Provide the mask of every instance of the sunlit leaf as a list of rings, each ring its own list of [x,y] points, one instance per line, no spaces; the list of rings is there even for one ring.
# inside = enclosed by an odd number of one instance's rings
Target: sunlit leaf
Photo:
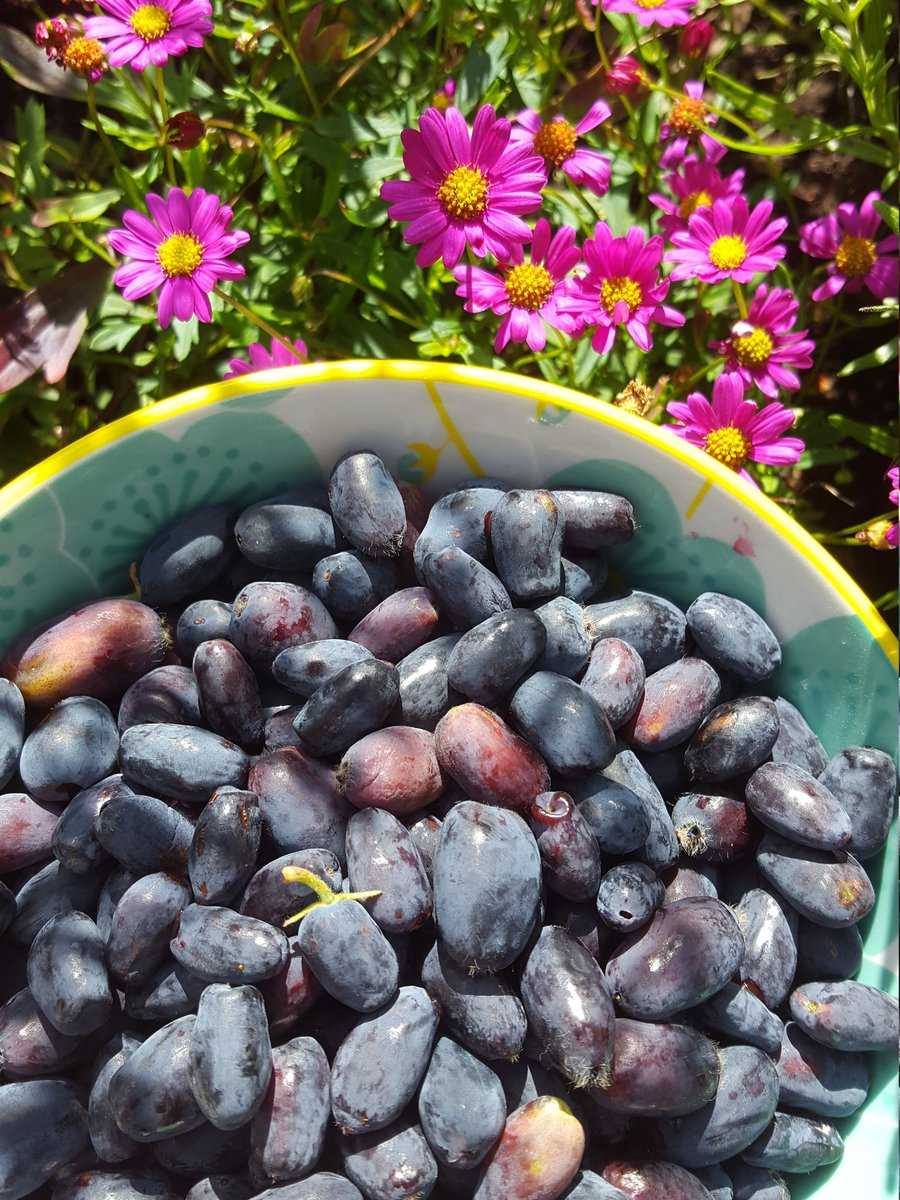
[[[122,198],[119,189],[106,189],[95,192],[81,193],[76,195],[52,198],[38,201],[32,223],[36,228],[47,228],[58,223],[87,221],[95,219],[103,214],[111,204],[118,202]]]
[[[893,457],[897,454],[898,441],[896,432],[879,425],[863,423],[838,413],[833,413],[828,416],[829,423],[843,436],[847,436],[874,451],[887,457]]]
[[[845,364],[837,373],[839,377],[846,377],[871,368],[883,366],[898,356],[898,338],[895,337],[874,350]]]

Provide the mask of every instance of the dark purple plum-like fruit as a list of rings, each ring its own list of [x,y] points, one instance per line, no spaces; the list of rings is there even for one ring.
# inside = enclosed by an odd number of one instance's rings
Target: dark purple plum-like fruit
[[[586,630],[594,641],[612,637],[628,643],[641,657],[647,675],[651,674],[684,657],[686,626],[684,614],[666,598],[636,590],[618,598],[589,605],[584,616]]]
[[[107,777],[116,769],[119,745],[119,736],[114,718],[105,704],[95,698],[74,696],[59,701],[25,739],[19,758],[19,775],[26,792],[37,801],[66,803],[77,792]]]
[[[877,988],[851,980],[806,983],[794,990],[789,999],[791,1015],[809,1037],[825,1046],[844,1052],[894,1052],[898,1039],[898,1003],[895,997]]]
[[[488,554],[488,530],[494,506],[504,497],[504,492],[492,487],[474,486],[454,491],[440,498],[430,509],[427,520],[414,546],[414,558],[416,573],[419,579],[424,579],[423,568],[427,558],[448,546],[456,545],[480,562],[486,562]]]
[[[543,653],[546,645],[546,629],[539,617],[528,609],[517,608],[491,616],[464,634],[450,653],[447,662],[448,683],[457,692],[475,702],[496,706],[510,693]]]
[[[340,551],[322,558],[318,561],[313,572],[311,589],[331,614],[335,620],[349,626],[354,625],[394,591],[397,585],[397,571],[395,563],[389,560],[366,557],[358,551]]]
[[[372,452],[354,452],[340,459],[332,470],[328,486],[328,498],[335,523],[351,544],[371,557],[395,557],[399,554],[406,526],[406,515],[402,495],[382,460]]]
[[[615,1019],[610,992],[603,974],[595,959],[575,937],[558,927],[548,926],[543,929],[530,952],[522,972],[520,991],[531,1031],[538,1039],[548,1061],[576,1086],[608,1081],[612,1070]]]
[[[345,860],[345,831],[351,810],[340,794],[334,770],[294,746],[265,751],[256,759],[248,774],[248,788],[258,795],[264,834],[277,853],[282,854],[302,849],[322,848],[333,852],[343,864]]]
[[[371,657],[371,652],[356,643],[336,638],[329,638],[290,647],[280,652],[272,664],[272,672],[276,680],[290,691],[306,699],[348,665]]]
[[[769,1124],[775,1112],[779,1088],[775,1064],[762,1050],[748,1046],[730,1046],[719,1051],[720,1076],[715,1096],[702,1107],[684,1116],[662,1120],[657,1127],[662,1153],[669,1159],[686,1167],[704,1167],[732,1157],[744,1151]]]
[[[13,940],[23,945],[30,945],[40,928],[55,915],[72,911],[83,912],[88,915],[95,912],[103,878],[97,873],[74,874],[54,860],[27,879],[16,893],[16,914],[8,931]]]
[[[379,893],[370,901],[368,911],[383,930],[389,933],[404,933],[420,927],[431,915],[433,901],[431,885],[415,846],[405,826],[392,814],[379,808],[368,808],[354,814],[347,827],[347,844],[348,875],[352,891],[375,891]]]
[[[88,1145],[87,1115],[82,1105],[81,1092],[74,1083],[53,1079],[7,1083],[0,1087],[0,1197],[4,1200],[19,1200],[42,1186],[62,1167],[76,1159]]]
[[[495,505],[491,516],[490,541],[498,574],[512,597],[525,600],[555,595],[561,587],[561,550],[565,520],[559,506],[551,493],[544,490],[514,490],[506,493]]]
[[[493,615],[512,609],[512,600],[504,585],[491,570],[458,546],[452,545],[439,550],[422,561],[422,572],[426,585],[436,597],[441,611],[455,629],[466,630],[478,625]]]
[[[770,1127],[761,1134],[743,1153],[742,1158],[747,1164],[779,1172],[804,1174],[839,1160],[843,1153],[844,1144],[841,1135],[833,1125],[821,1120],[813,1120],[800,1115],[777,1112]]]
[[[348,634],[349,640],[365,647],[378,659],[396,663],[433,637],[440,614],[432,594],[426,587],[411,587],[393,593],[363,617]]]
[[[94,1044],[89,1038],[61,1034],[47,1020],[27,986],[10,997],[0,1011],[0,1057],[5,1075],[11,1079],[60,1074],[73,1064],[88,1056]]]
[[[455,780],[469,797],[482,803],[527,812],[535,797],[550,788],[550,778],[545,762],[529,743],[515,734],[499,715],[480,705],[468,703],[453,708],[442,718],[435,730],[435,750],[440,768]]]
[[[593,900],[597,893],[601,875],[601,859],[599,846],[589,824],[570,796],[563,792],[547,792],[535,797],[530,810],[531,828],[537,842],[543,866],[544,883],[554,891],[571,900]]]
[[[159,723],[203,725],[197,682],[190,667],[174,665],[164,665],[154,669],[134,682],[126,692],[119,706],[117,721],[120,734],[133,725]]]
[[[652,868],[642,863],[623,863],[611,868],[603,877],[600,883],[596,901],[598,913],[605,925],[621,933],[630,933],[646,924],[663,901],[665,890],[664,885]]]
[[[740,1160],[736,1160],[728,1165],[733,1187],[733,1200],[791,1200],[791,1194],[786,1183],[782,1177],[766,1169],[752,1166]]]
[[[93,602],[49,624],[25,634],[12,645],[0,665],[0,673],[16,684],[27,704],[39,710],[48,708],[64,697],[91,696],[104,701],[117,701],[134,681],[162,662],[168,647],[168,637],[160,617],[153,609],[137,601],[119,598],[112,598]]]
[[[677,801],[671,813],[677,838],[683,852],[692,859],[716,863],[727,862],[742,855],[751,844],[752,832],[751,820],[745,803],[728,796],[703,793],[685,793]]]
[[[564,675],[574,679],[581,673],[588,661],[592,644],[584,628],[581,605],[563,595],[558,596],[536,609],[535,613],[543,623],[546,633],[546,643],[544,652],[536,664],[537,669]]]
[[[113,1076],[141,1043],[143,1037],[127,1032],[115,1035],[102,1049],[94,1065],[94,1076],[87,1107],[89,1135],[93,1150],[104,1163],[116,1163],[123,1162],[139,1153],[140,1147],[134,1140],[122,1132],[115,1120],[109,1101],[109,1085]]]
[[[573,554],[561,557],[562,573],[562,595],[582,606],[594,598],[603,588],[606,583],[609,572],[606,562],[600,556],[587,554]]]
[[[444,821],[433,864],[435,922],[444,948],[459,965],[481,972],[492,972],[510,965],[524,948],[538,915],[541,870],[540,857],[534,837],[521,817],[506,810],[468,801],[454,807]]]
[[[370,1012],[389,1002],[397,992],[399,969],[395,951],[366,909],[357,900],[341,900],[309,913],[301,922],[297,940],[301,954],[324,989],[338,1001],[357,1012]]]
[[[127,988],[125,996],[125,1013],[134,1020],[159,1023],[171,1021],[196,1012],[206,982],[200,979],[178,963],[167,958],[160,966],[156,968],[145,982]]]
[[[287,942],[284,934],[267,923],[222,907],[191,904],[182,913],[177,931],[170,944],[171,955],[193,974],[206,981],[235,984],[255,982],[278,974],[287,963]]]
[[[231,901],[246,883],[255,867],[261,837],[262,823],[258,798],[255,793],[230,787],[223,787],[215,791],[201,812],[194,828],[188,863],[188,872],[195,899],[199,904],[222,904]]]
[[[678,859],[679,847],[669,811],[654,781],[631,750],[622,747],[602,773],[607,779],[625,786],[641,798],[650,828],[646,839],[635,855],[659,871],[671,866]]]
[[[833,929],[826,929],[801,917],[798,922],[797,939],[798,954],[797,973],[799,979],[808,980],[846,979],[856,975],[862,963],[863,944],[859,929],[855,926]]]
[[[29,949],[27,975],[32,996],[48,1021],[61,1033],[69,1037],[91,1034],[106,1024],[113,1012],[114,1000],[107,971],[104,942],[94,922],[82,912],[70,912],[56,915],[40,929]]]
[[[224,504],[195,509],[159,533],[145,550],[139,569],[141,595],[148,603],[156,606],[174,604],[204,589],[216,579],[226,565],[231,548],[232,519],[229,507]]]
[[[869,1085],[869,1075],[864,1058],[861,1054],[835,1050],[812,1039],[795,1022],[788,1022],[784,1029],[776,1065],[780,1084],[779,1104],[830,1119],[850,1116],[866,1101]]]
[[[508,1117],[499,1141],[489,1156],[474,1195],[475,1200],[555,1200],[565,1192],[580,1167],[585,1145],[585,1130],[568,1105],[556,1097],[541,1096],[519,1108]]]
[[[257,984],[265,1003],[272,1038],[278,1040],[295,1030],[304,1014],[310,1010],[322,994],[322,987],[300,951],[298,938],[289,939],[289,957],[284,970],[277,975]]]
[[[797,965],[797,916],[790,906],[777,896],[763,889],[751,889],[745,893],[733,911],[745,943],[744,957],[740,966],[740,977],[764,1002],[770,1009],[778,1009],[791,989]]]
[[[614,757],[616,750],[615,736],[602,708],[590,694],[571,679],[548,671],[538,671],[531,675],[517,688],[510,701],[510,713],[515,724],[541,754],[553,772],[565,775],[584,775],[606,768]]]
[[[850,855],[844,852],[830,852],[799,846],[773,833],[766,833],[758,848],[756,858],[760,873],[800,914],[814,923],[831,928],[840,928],[855,924],[870,912],[875,902],[875,894],[871,882],[861,865]]]
[[[750,810],[761,823],[792,841],[824,850],[841,850],[849,847],[852,835],[851,818],[824,783],[801,768],[787,764],[763,763],[751,776],[745,788],[746,801]]]
[[[129,727],[122,736],[120,751],[121,768],[125,781],[134,789],[185,803],[205,804],[216,789],[228,785],[240,788],[245,784],[250,763],[245,752],[232,742],[208,730],[187,725],[165,724],[145,724]]]
[[[685,755],[685,764],[693,782],[724,782],[751,771],[769,759],[779,728],[777,710],[771,698],[757,696],[747,696],[720,704],[706,717],[689,742]]]
[[[721,988],[734,974],[741,962],[744,946],[738,926],[729,910],[719,901],[706,898],[689,898],[658,909],[649,926],[629,938],[615,951],[606,968],[607,981],[617,1005],[625,1015],[644,1020],[662,1020],[702,1002]]]
[[[398,1118],[415,1093],[427,1069],[440,1013],[426,991],[418,987],[403,987],[391,1004],[374,1014],[363,1017],[342,1043],[335,1056],[331,1075],[332,1109],[334,1119],[344,1134],[372,1132],[386,1127]]]
[[[367,1200],[423,1200],[431,1194],[437,1181],[438,1173],[436,1161],[420,1128],[409,1119],[404,1119],[383,1130],[342,1138],[340,1144],[344,1172],[347,1177],[361,1188]],[[335,1193],[335,1200],[355,1200],[352,1192]],[[287,1197],[272,1197],[271,1200],[295,1200]],[[331,1200],[331,1196],[324,1192],[322,1200]],[[314,1191],[309,1200],[319,1200]]]
[[[502,1085],[494,1072],[465,1049],[449,1038],[441,1037],[435,1046],[418,1098],[418,1111],[422,1130],[438,1162],[444,1166],[471,1169],[480,1163],[501,1134],[506,1120],[506,1103]]]
[[[716,1044],[689,1025],[652,1023],[616,1018],[614,1026],[614,1064],[606,1080],[595,1083],[591,1090],[591,1100],[604,1111],[644,1117],[676,1117],[697,1110],[713,1098],[718,1084],[719,1066]]]
[[[697,1176],[675,1163],[657,1161],[620,1160],[606,1164],[602,1172],[603,1178],[620,1190],[631,1200],[709,1200],[710,1194]]]
[[[190,661],[198,645],[207,640],[228,637],[232,613],[232,604],[216,599],[201,599],[189,604],[182,612],[178,619],[175,636],[177,651],[185,661]]]
[[[895,814],[897,801],[897,775],[893,759],[882,751],[868,747],[849,747],[830,759],[818,782],[830,791],[850,817],[851,837],[847,848],[859,859],[866,860],[878,853],[885,844]]]
[[[382,809],[399,817],[405,817],[433,803],[442,793],[444,786],[435,751],[433,734],[423,729],[405,726],[391,726],[369,734],[351,746],[342,759],[336,775],[343,795],[356,809],[375,808]]]
[[[447,666],[450,655],[462,635],[452,634],[433,639],[414,650],[397,664],[399,676],[399,714],[406,725],[433,730],[440,719],[460,698],[449,685]]]
[[[340,891],[342,884],[341,866],[335,855],[329,851],[318,849],[305,849],[283,855],[261,866],[248,882],[240,901],[239,912],[264,921],[280,929],[289,917],[316,899],[314,892],[304,882],[286,882],[283,872],[288,867],[305,868],[335,891]]]
[[[243,510],[235,522],[234,537],[241,554],[255,565],[280,571],[297,571],[311,568],[323,557],[336,551],[335,528],[330,515],[322,509],[294,502],[294,496],[288,494],[261,501]]]
[[[688,628],[698,651],[715,665],[748,684],[755,684],[771,676],[781,664],[781,648],[775,635],[760,615],[743,602],[733,597],[714,592],[704,592],[693,601],[686,613]]]
[[[171,1022],[150,1035],[126,1060],[110,1081],[108,1094],[111,1110],[120,1129],[137,1142],[146,1143],[165,1139],[199,1127],[205,1119],[195,1100],[190,1082],[190,1051],[192,1034],[196,1019],[192,1014]]]
[[[15,772],[24,739],[25,717],[25,703],[19,688],[12,682],[0,675],[0,791],[5,787]]]
[[[0,796],[0,874],[4,874],[45,861],[51,856],[55,831],[60,814],[59,807],[35,801],[24,792],[12,792]]]
[[[422,983],[441,1008],[443,1017],[452,1034],[479,1057],[487,1059],[516,1059],[524,1046],[527,1022],[523,1006],[516,993],[502,975],[477,976],[460,966],[436,943],[425,958],[421,971]]]
[[[204,721],[210,730],[249,750],[257,749],[262,742],[264,722],[258,684],[253,670],[239,650],[227,639],[213,639],[202,643],[195,652],[192,667],[196,679]]]
[[[380,727],[396,704],[399,694],[399,676],[396,668],[387,662],[371,657],[345,667],[319,688],[306,702],[293,721],[293,727],[302,746],[312,754],[324,757],[338,757],[364,735]]]
[[[166,871],[177,876],[185,875],[194,831],[190,821],[178,810],[153,796],[138,794],[126,789],[110,798],[98,814],[95,825],[97,839],[104,850],[122,865],[136,872]]]
[[[729,982],[718,992],[695,1009],[691,1010],[690,1016],[705,1030],[743,1044],[759,1047],[771,1055],[776,1055],[780,1046],[784,1027],[780,1018],[768,1008],[749,986]]]
[[[98,816],[107,803],[119,796],[131,792],[120,775],[112,775],[76,794],[63,811],[53,831],[52,842],[53,853],[57,860],[70,871],[79,874],[86,874],[95,870],[110,857],[98,839],[96,828]]]
[[[642,698],[646,674],[643,660],[637,650],[628,642],[615,637],[605,637],[594,643],[585,673],[580,682],[582,687],[591,694],[600,705],[613,728],[617,729],[628,722],[637,710]]]
[[[552,494],[565,519],[564,542],[567,547],[576,550],[592,550],[623,544],[631,539],[636,529],[633,505],[623,496],[597,491],[573,489],[554,489]]]
[[[602,851],[616,856],[631,853],[644,845],[650,832],[650,820],[643,799],[630,788],[606,777],[604,773],[595,773],[581,779],[567,781],[567,786],[575,799],[579,802],[578,809],[597,841]]]
[[[783,697],[775,697],[775,704],[779,719],[779,732],[771,751],[772,761],[776,763],[797,766],[817,777],[822,773],[828,763],[828,757],[820,740],[797,708]]]
[[[320,1045],[311,1037],[298,1037],[272,1050],[272,1073],[263,1102],[253,1120],[251,1131],[251,1170],[258,1176],[275,1184],[302,1178],[314,1169],[321,1156],[331,1115],[329,1063]]]
[[[202,993],[191,1036],[189,1074],[193,1094],[205,1118],[219,1130],[234,1130],[248,1124],[263,1102],[272,1072],[272,1057],[267,1018],[261,994],[255,987],[211,984]]]
[[[721,687],[719,675],[704,659],[686,657],[646,677],[642,698],[625,735],[630,745],[642,752],[655,754],[681,745],[689,739],[717,702]]]
[[[262,581],[245,585],[235,598],[228,637],[256,671],[269,672],[276,656],[286,648],[325,638],[337,637],[337,630],[333,619],[318,597],[304,588],[288,582]]]

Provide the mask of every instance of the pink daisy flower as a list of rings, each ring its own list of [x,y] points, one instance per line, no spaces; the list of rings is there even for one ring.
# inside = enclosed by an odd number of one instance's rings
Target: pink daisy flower
[[[261,343],[254,343],[246,348],[249,360],[237,357],[229,360],[228,369],[222,378],[228,379],[277,367],[287,366],[308,361],[308,351],[305,343],[301,338],[294,341],[294,353],[290,352],[287,347],[276,339],[272,339],[269,350]]]
[[[422,243],[415,261],[424,268],[442,258],[447,269],[457,266],[467,243],[478,258],[489,253],[501,260],[510,258],[513,245],[530,241],[532,231],[520,216],[539,208],[546,175],[544,163],[527,144],[510,142],[511,122],[497,117],[492,105],[479,108],[471,132],[456,106],[442,111],[431,107],[420,117],[420,130],[403,130],[404,164],[413,179],[383,183],[380,197],[390,204],[389,217],[400,222],[410,221],[402,235],[408,243]]]
[[[806,446],[800,438],[782,436],[795,422],[795,414],[778,402],[769,403],[760,409],[752,402],[744,399],[742,382],[736,375],[722,374],[714,382],[712,403],[699,393],[691,393],[684,402],[671,402],[666,411],[676,419],[677,424],[669,427],[675,433],[750,481],[754,482],[743,466],[748,460],[782,467],[795,463]]]
[[[152,3],[144,3],[139,0],[96,0],[104,15],[85,18],[85,35],[105,43],[110,66],[117,67],[129,65],[136,71],[143,71],[148,65],[161,66],[171,57],[182,56],[190,47],[199,48],[213,28],[211,0],[156,0]]]
[[[660,165],[666,169],[674,167],[681,163],[690,149],[701,148],[707,161],[716,164],[726,153],[726,148],[705,131],[717,123],[718,116],[710,111],[703,99],[704,85],[697,81],[687,81],[684,86],[684,96],[674,104],[666,120],[660,127],[660,143],[668,143],[660,159]]]
[[[724,178],[713,164],[689,157],[683,160],[681,173],[673,172],[666,177],[664,182],[674,198],[657,193],[649,195],[650,201],[664,213],[659,222],[664,235],[670,239],[675,232],[688,230],[688,221],[695,211],[709,209],[716,200],[736,196],[741,192],[745,174],[744,170],[737,170]]]
[[[844,289],[850,294],[859,292],[864,284],[878,300],[897,296],[900,277],[900,261],[897,256],[898,238],[892,234],[880,240],[875,238],[882,219],[873,204],[882,198],[879,192],[873,191],[866,196],[858,208],[852,203],[842,203],[835,212],[801,227],[800,250],[813,257],[832,260],[827,267],[828,279],[811,294],[815,301],[828,299]]]
[[[512,130],[511,142],[526,144],[531,152],[543,158],[549,175],[557,167],[577,186],[585,186],[599,196],[605,195],[609,187],[611,168],[609,158],[594,150],[577,146],[578,137],[595,128],[610,117],[611,111],[605,100],[596,100],[577,124],[573,125],[559,115],[544,123],[534,109],[525,109],[514,119],[519,127]]]
[[[546,325],[569,334],[574,328],[574,319],[560,310],[560,301],[568,293],[566,278],[580,258],[580,251],[575,243],[576,233],[572,227],[563,226],[552,237],[549,222],[542,217],[536,224],[530,250],[530,262],[525,262],[522,245],[515,245],[510,263],[503,265],[504,275],[469,265],[455,267],[454,274],[459,285],[456,294],[466,299],[465,310],[473,314],[489,310],[503,317],[494,340],[494,349],[499,354],[510,341],[525,342],[535,352],[544,349],[547,340]]]
[[[889,495],[889,502],[896,511],[900,502],[900,467],[895,466],[886,471],[886,476],[892,485]],[[900,527],[895,521],[885,533],[885,539],[892,547],[897,548],[900,540]]]
[[[730,336],[725,340],[712,344],[712,348],[725,357],[725,371],[739,376],[745,387],[757,386],[763,394],[771,398],[777,397],[779,387],[789,391],[800,389],[800,380],[792,368],[809,369],[812,365],[812,358],[815,342],[807,336],[808,330],[794,330],[800,303],[791,291],[760,284],[750,305],[747,317],[734,324]]]
[[[602,0],[601,6],[603,11],[628,14],[636,18],[637,22],[646,27],[657,25],[666,28],[688,24],[690,11],[694,5],[695,0]],[[595,7],[598,0],[593,0]]]
[[[127,300],[138,300],[159,288],[158,318],[163,329],[169,326],[172,317],[185,321],[196,315],[201,322],[209,322],[212,316],[208,295],[220,279],[237,279],[246,274],[242,266],[227,259],[249,241],[249,234],[242,230],[228,230],[233,214],[231,208],[221,203],[218,196],[197,187],[188,198],[181,189],[172,188],[164,198],[149,192],[145,199],[152,219],[134,210],[127,210],[122,218],[125,227],[109,232],[109,242],[115,251],[134,260],[118,268],[113,279]]]
[[[777,242],[789,223],[783,218],[771,219],[774,204],[763,199],[751,211],[743,195],[714,201],[711,210],[696,211],[688,220],[688,229],[675,232],[671,239],[675,248],[667,252],[667,261],[676,264],[670,276],[674,280],[696,278],[705,283],[713,283],[730,278],[739,283],[748,282],[754,274],[773,271],[786,252],[785,244]]]
[[[663,304],[669,290],[669,282],[660,278],[659,270],[664,248],[663,240],[659,235],[646,240],[641,229],[632,228],[625,237],[614,237],[605,221],[595,225],[594,238],[585,242],[582,253],[589,272],[571,282],[569,295],[561,299],[562,312],[573,316],[577,331],[596,326],[591,344],[598,354],[606,354],[614,344],[618,327],[622,325],[638,347],[646,352],[652,348],[653,340],[649,325],[651,321],[668,326],[682,326],[686,321],[682,314]]]

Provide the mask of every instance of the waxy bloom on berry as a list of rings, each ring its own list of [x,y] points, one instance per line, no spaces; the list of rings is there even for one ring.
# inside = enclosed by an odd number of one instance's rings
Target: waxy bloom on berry
[[[739,283],[748,282],[755,274],[773,271],[786,252],[786,247],[777,241],[789,224],[785,218],[771,219],[773,204],[767,200],[760,201],[751,211],[744,196],[714,201],[711,210],[696,211],[688,220],[688,230],[675,232],[671,239],[675,248],[667,252],[667,261],[676,264],[670,276],[675,280],[696,278],[705,283],[713,283],[730,278]]]
[[[181,189],[172,188],[165,199],[151,192],[145,197],[151,218],[132,209],[123,215],[124,228],[111,231],[108,240],[115,251],[134,260],[116,270],[114,281],[128,301],[139,299],[159,289],[158,320],[165,329],[173,317],[185,321],[196,315],[201,322],[210,322],[212,314],[208,296],[220,279],[237,279],[246,274],[242,265],[229,261],[231,255],[249,241],[249,234],[242,230],[228,230],[233,214],[231,208],[221,203],[218,196],[198,187],[187,197]]]
[[[758,288],[750,305],[747,317],[735,323],[728,338],[712,345],[725,359],[725,372],[737,374],[747,388],[756,385],[764,395],[774,399],[780,387],[788,391],[800,389],[800,380],[792,368],[807,369],[811,367],[815,342],[809,338],[806,330],[794,330],[799,308],[798,300],[789,289],[768,288],[764,283]]]
[[[742,190],[745,172],[739,169],[724,178],[712,164],[689,157],[683,161],[681,172],[674,172],[665,177],[664,183],[671,192],[672,198],[655,192],[649,196],[650,201],[664,213],[659,222],[664,235],[670,239],[676,231],[687,231],[689,218],[696,212],[709,209],[716,200],[739,195]]]
[[[272,339],[269,350],[261,343],[253,343],[247,347],[248,360],[236,357],[229,360],[228,369],[222,378],[228,379],[277,367],[288,366],[308,362],[308,351],[305,342],[301,339],[295,340],[293,353],[281,342],[276,339]]]
[[[666,411],[676,419],[677,424],[669,427],[676,434],[693,444],[749,481],[754,482],[743,466],[748,460],[782,467],[795,463],[806,446],[800,438],[782,436],[795,422],[795,414],[777,401],[760,408],[744,398],[742,380],[734,375],[722,374],[714,382],[712,403],[700,393],[691,393],[684,402],[671,402]]]
[[[900,501],[900,467],[894,466],[885,473],[892,486],[889,495],[889,502],[895,511]],[[900,527],[895,521],[886,532],[885,539],[892,547],[897,548],[900,541]]]
[[[585,186],[599,196],[605,195],[609,187],[611,168],[609,159],[597,151],[577,146],[579,135],[589,132],[611,116],[611,110],[605,100],[597,100],[577,124],[573,125],[559,115],[544,123],[536,110],[525,109],[515,118],[518,128],[514,126],[511,138],[514,142],[527,144],[532,151],[543,158],[549,174],[557,167],[578,186]]]
[[[867,195],[858,208],[849,202],[839,205],[837,211],[801,227],[800,250],[813,257],[832,260],[827,267],[829,278],[812,293],[812,299],[818,301],[828,299],[844,289],[851,294],[859,292],[864,284],[878,300],[897,296],[900,273],[897,254],[898,238],[893,234],[876,241],[881,218],[873,203],[881,199],[880,192],[873,191]]]
[[[657,235],[646,241],[640,228],[632,228],[625,237],[614,237],[605,221],[595,225],[594,237],[585,242],[582,253],[589,272],[571,281],[570,294],[561,300],[561,310],[574,318],[578,331],[595,327],[591,343],[597,353],[604,354],[612,348],[619,326],[623,326],[638,347],[646,352],[654,345],[649,322],[678,327],[685,323],[684,315],[662,303],[668,294],[669,282],[660,278],[659,270],[664,248],[663,239]]]
[[[561,227],[552,238],[548,221],[542,218],[536,224],[530,249],[530,261],[526,262],[522,245],[515,246],[510,262],[503,265],[503,275],[470,265],[458,265],[453,272],[459,285],[456,295],[466,298],[465,311],[476,313],[488,310],[503,316],[494,341],[495,352],[500,353],[510,341],[525,342],[536,353],[546,346],[546,324],[567,334],[575,327],[572,317],[560,311],[560,302],[567,293],[567,276],[580,258],[580,251],[575,243],[576,231],[568,226]]]
[[[607,93],[615,95],[632,93],[644,84],[644,78],[640,62],[632,56],[627,55],[615,59],[610,68],[602,77],[602,86]]]
[[[711,112],[703,99],[704,89],[702,82],[689,81],[684,84],[684,96],[674,103],[666,121],[660,126],[660,142],[667,143],[660,160],[662,168],[671,168],[680,164],[691,149],[701,149],[706,159],[713,164],[717,162],[726,154],[726,148],[706,131],[717,123],[717,115]]]
[[[213,28],[210,0],[156,0],[152,3],[145,3],[140,0],[96,0],[104,15],[86,18],[84,33],[105,43],[111,67],[130,66],[137,71],[143,71],[148,65],[161,66],[170,58],[185,54],[190,47],[199,48]]]
[[[405,242],[422,244],[415,261],[426,268],[441,258],[449,270],[458,264],[467,243],[478,258],[490,253],[500,260],[509,259],[514,245],[530,241],[532,231],[520,216],[539,208],[547,174],[544,163],[526,144],[510,142],[511,123],[497,117],[492,105],[480,107],[471,131],[457,108],[429,108],[420,119],[420,130],[403,130],[404,164],[413,179],[383,183],[380,196],[389,203],[390,218],[409,223],[403,233]]]
[[[636,18],[639,24],[647,27],[657,25],[666,28],[683,25],[688,22],[690,11],[694,6],[695,0],[602,0],[601,6],[603,11],[628,14]]]

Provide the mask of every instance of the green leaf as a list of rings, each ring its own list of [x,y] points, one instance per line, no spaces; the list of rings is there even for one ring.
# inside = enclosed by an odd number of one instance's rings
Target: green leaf
[[[873,351],[847,363],[837,372],[837,377],[846,377],[871,368],[883,366],[898,356],[898,340],[896,336]]]
[[[882,425],[866,424],[834,412],[828,416],[829,423],[843,436],[849,437],[866,447],[890,459],[896,455],[898,442],[896,434]]]
[[[89,342],[89,349],[96,352],[111,350],[122,351],[140,330],[141,326],[132,322],[118,321],[108,321],[101,325]]]
[[[462,113],[466,114],[482,101],[492,83],[503,73],[510,36],[508,31],[500,29],[485,47],[475,44],[471,46],[459,74],[455,103]]]
[[[193,346],[197,345],[199,338],[199,324],[196,316],[192,316],[188,321],[174,320],[172,326],[174,334],[174,356],[177,362],[183,362],[189,355]]]
[[[60,223],[88,221],[95,219],[103,214],[110,205],[121,200],[121,192],[117,189],[106,189],[99,191],[42,200],[37,201],[35,213],[31,221],[35,227],[43,229]]]
[[[893,234],[900,234],[900,209],[885,202],[880,200],[874,202],[874,206],[881,216]]]

